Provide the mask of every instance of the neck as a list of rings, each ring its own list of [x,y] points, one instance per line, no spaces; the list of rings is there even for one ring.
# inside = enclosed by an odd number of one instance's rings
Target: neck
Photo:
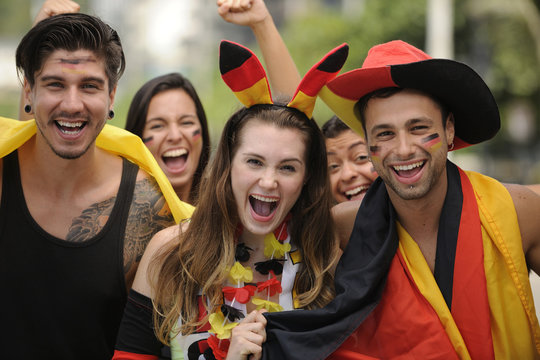
[[[266,235],[260,235],[251,233],[248,231],[244,230],[240,236],[238,240],[239,243],[243,243],[247,246],[251,248],[255,251],[260,248],[261,249],[265,248],[264,247],[264,239]]]
[[[59,197],[67,196],[81,190],[84,185],[94,183],[95,179],[103,175],[99,170],[103,168],[100,164],[103,162],[103,152],[92,145],[85,154],[77,159],[64,159],[57,156],[43,140],[35,136],[18,149],[22,173],[27,175],[26,180],[30,183],[36,182],[40,188],[52,194],[58,194]]]
[[[413,238],[422,235],[437,235],[441,213],[448,187],[446,169],[440,176],[439,180],[427,194],[421,198],[412,200],[405,200],[398,196],[394,191],[387,187],[388,193],[391,201],[396,211],[397,217],[401,224]]]

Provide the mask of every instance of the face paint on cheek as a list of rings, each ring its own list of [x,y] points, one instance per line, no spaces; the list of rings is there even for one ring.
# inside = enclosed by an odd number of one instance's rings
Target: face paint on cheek
[[[149,136],[151,137],[143,138],[142,139],[143,143],[148,144],[146,143],[150,143],[153,139],[153,136]]]
[[[370,146],[369,149],[371,157],[372,162],[380,162],[380,147],[378,146]]]
[[[198,129],[194,131],[192,135],[192,139],[194,144],[195,144],[202,140],[201,131],[202,130]]]
[[[439,135],[440,134],[434,133],[422,139],[422,144],[424,148],[428,151],[432,153],[438,150],[442,145],[441,139]]]

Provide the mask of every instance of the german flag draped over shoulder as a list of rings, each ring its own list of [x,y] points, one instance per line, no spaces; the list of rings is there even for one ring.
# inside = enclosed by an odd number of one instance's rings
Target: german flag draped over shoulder
[[[109,152],[123,157],[138,165],[142,169],[155,178],[177,223],[184,219],[190,218],[193,211],[194,207],[187,203],[181,201],[174,191],[170,183],[149,151],[139,137],[123,129],[106,124],[104,128],[96,139],[96,145],[101,148]],[[34,120],[25,121],[21,121],[0,117],[0,159],[18,148],[35,135],[37,128]]]
[[[379,179],[372,185],[358,213],[353,234],[336,271],[336,299],[324,309],[268,314],[267,341],[263,348],[263,359],[406,359],[410,358],[457,359],[501,359],[514,358],[531,359],[539,357],[539,331],[529,286],[517,221],[511,198],[502,185],[494,180],[474,173],[466,174],[448,161],[447,165],[448,189],[440,221],[435,270],[433,276],[416,243],[397,222],[384,185]],[[495,203],[485,195],[493,192],[498,193]],[[501,209],[496,221],[490,216]]]

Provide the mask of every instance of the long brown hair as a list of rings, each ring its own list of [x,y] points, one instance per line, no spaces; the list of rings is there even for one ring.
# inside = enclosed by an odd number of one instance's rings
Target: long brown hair
[[[188,229],[154,260],[152,272],[160,274],[151,278],[157,279],[154,299],[156,332],[162,342],[167,343],[170,333],[175,330],[185,334],[192,333],[205,322],[206,318],[199,321],[197,297],[200,293],[207,298],[211,306],[218,306],[222,298],[222,286],[226,279],[226,270],[235,262],[235,231],[238,221],[237,209],[231,186],[231,162],[240,144],[240,134],[245,125],[253,118],[280,128],[291,128],[300,130],[306,146],[306,182],[298,199],[291,210],[290,235],[302,254],[303,264],[297,278],[295,289],[300,307],[310,309],[326,305],[334,297],[333,276],[330,270],[337,260],[337,249],[330,209],[332,201],[327,173],[325,143],[321,132],[316,123],[308,118],[300,111],[279,105],[255,105],[236,112],[226,123],[214,157],[201,182],[199,204],[192,216]],[[178,330],[176,325],[180,317],[182,324]]]

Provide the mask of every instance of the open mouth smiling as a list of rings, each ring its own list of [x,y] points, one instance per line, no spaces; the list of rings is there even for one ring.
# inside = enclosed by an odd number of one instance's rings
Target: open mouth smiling
[[[350,190],[349,190],[344,193],[344,195],[348,200],[352,200],[352,198],[360,194],[366,193],[369,188],[370,185],[362,185]]]
[[[182,148],[183,149],[176,149],[167,151],[162,155],[162,159],[165,164],[172,169],[179,169],[183,168],[187,160],[189,153],[186,149]]]
[[[422,169],[425,164],[425,161],[419,161],[417,162],[405,165],[396,165],[392,166],[392,168],[398,176],[402,177],[407,178],[411,177],[415,175]]]
[[[271,215],[275,211],[279,204],[279,197],[272,197],[255,194],[249,195],[249,200],[251,207],[256,214],[263,217],[267,217]]]
[[[54,122],[57,127],[63,134],[72,135],[78,134],[85,127],[87,123],[82,121],[74,122],[61,121],[57,120],[59,121],[54,121]]]

